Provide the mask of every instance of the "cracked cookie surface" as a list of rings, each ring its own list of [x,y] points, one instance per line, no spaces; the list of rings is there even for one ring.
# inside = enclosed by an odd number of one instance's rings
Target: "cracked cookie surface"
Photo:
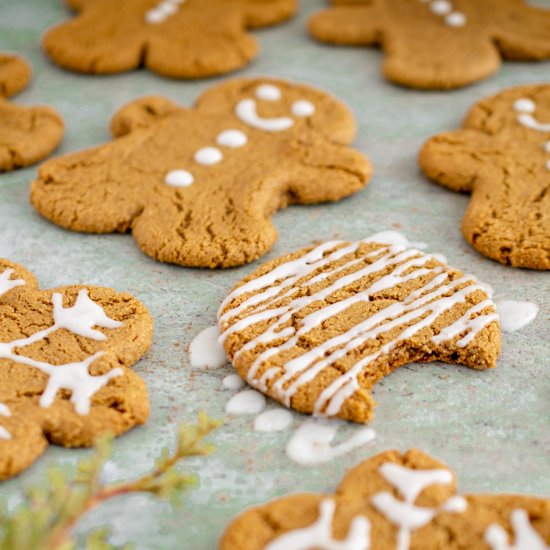
[[[67,3],[79,12],[73,20],[60,24],[47,32],[43,40],[44,50],[53,61],[67,69],[85,73],[108,74],[131,70],[143,66],[162,75],[178,78],[201,78],[234,71],[248,64],[258,53],[258,41],[247,31],[279,23],[291,17],[297,9],[297,0],[71,0]]]
[[[15,169],[33,164],[50,154],[60,144],[64,131],[64,125],[61,116],[53,109],[49,107],[25,107],[16,105],[4,99],[20,91],[26,87],[31,77],[31,69],[28,63],[20,57],[10,54],[0,53],[0,172],[10,171]]]
[[[91,446],[99,435],[107,433],[118,435],[146,421],[149,410],[145,384],[130,368],[149,349],[153,327],[152,320],[146,308],[131,295],[100,287],[73,286],[41,291],[33,275],[19,265],[0,258],[0,480],[12,477],[32,464],[50,443],[67,447]]]
[[[446,464],[420,451],[413,449],[406,452],[386,451],[362,462],[345,476],[334,494],[294,494],[246,510],[230,524],[223,536],[220,545],[220,550],[302,550],[309,548],[348,550],[408,550],[545,550],[550,542],[550,500],[533,496],[506,494],[458,494],[456,477]]]
[[[374,405],[371,391],[376,382],[406,363],[440,361],[481,369],[494,368],[500,350],[501,338],[496,308],[484,289],[474,278],[444,264],[437,257],[397,244],[381,244],[374,238],[353,242],[332,241],[273,260],[260,267],[236,286],[220,307],[218,324],[229,360],[242,378],[255,388],[283,404],[300,412],[366,423],[372,418]]]
[[[455,191],[471,193],[471,199],[462,223],[462,232],[467,241],[482,254],[505,265],[542,270],[550,270],[550,84],[514,87],[476,103],[465,118],[462,129],[438,134],[428,140],[423,147],[419,158],[420,166],[428,177]]]
[[[40,166],[38,179],[32,185],[31,202],[41,214],[55,223],[71,230],[98,233],[131,231],[140,248],[148,255],[160,261],[188,266],[219,268],[241,265],[255,260],[272,246],[277,237],[271,218],[275,211],[289,204],[311,204],[338,200],[363,188],[371,177],[370,163],[364,155],[347,146],[355,136],[355,120],[348,108],[325,92],[303,85],[277,79],[236,79],[214,86],[199,98],[194,108],[181,107],[162,97],[146,97],[130,103],[117,113],[112,122],[113,142],[92,149],[55,158]]]

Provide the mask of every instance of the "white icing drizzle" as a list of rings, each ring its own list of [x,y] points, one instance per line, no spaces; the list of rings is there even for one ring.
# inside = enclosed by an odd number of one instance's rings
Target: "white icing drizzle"
[[[299,427],[289,440],[286,450],[288,457],[295,462],[302,465],[320,464],[357,449],[373,441],[376,435],[373,429],[366,427],[355,428],[353,435],[343,442],[335,445],[331,445],[340,427],[345,425],[334,420],[330,421],[322,419],[308,419]]]
[[[536,111],[536,103],[532,100],[528,98],[520,98],[514,102],[513,107],[518,114],[517,119],[518,123],[528,128],[542,132],[550,132],[550,123],[541,123],[533,116]],[[541,144],[546,153],[550,153],[550,139]],[[546,163],[546,168],[550,171],[550,159]]]
[[[199,164],[210,166],[219,163],[223,158],[223,154],[218,148],[214,147],[205,147],[200,149],[196,152],[194,157],[195,161]]]
[[[266,399],[264,395],[254,390],[243,390],[231,398],[226,405],[225,409],[227,414],[234,415],[248,415],[257,414],[263,411],[266,405]]]
[[[503,300],[496,303],[497,311],[499,316],[501,328],[504,332],[511,332],[522,329],[534,320],[538,314],[539,308],[536,304],[526,301]]]
[[[177,13],[179,9],[179,5],[185,3],[187,0],[164,0],[160,2],[153,8],[147,11],[144,18],[147,24],[158,24],[162,23],[171,16]]]
[[[292,422],[292,414],[286,409],[277,408],[262,412],[255,418],[254,425],[254,430],[262,432],[275,432],[282,431],[289,427]]]
[[[0,440],[8,440],[12,439],[12,435],[10,433],[5,427],[1,426],[0,427]],[[0,403],[0,416],[9,417],[11,416],[11,412],[7,405],[3,404],[5,403]]]
[[[77,299],[72,307],[63,308],[63,296],[59,293],[52,294],[54,324],[49,328],[39,331],[33,335],[10,342],[0,344],[0,357],[35,368],[49,376],[47,386],[40,398],[39,403],[41,407],[48,407],[52,405],[57,393],[61,389],[69,390],[71,394],[70,400],[74,405],[77,413],[83,415],[88,414],[90,408],[92,396],[112,379],[122,374],[122,369],[116,368],[100,376],[91,376],[88,371],[90,365],[105,353],[98,352],[82,361],[59,365],[55,365],[42,361],[35,360],[15,352],[17,348],[22,348],[49,337],[55,331],[65,329],[74,334],[99,341],[107,339],[103,333],[93,328],[94,326],[111,329],[119,328],[123,324],[108,317],[100,306],[91,300],[86,289],[79,290]]]
[[[230,374],[223,378],[222,384],[225,389],[238,390],[243,388],[246,384],[242,378],[236,374]]]
[[[224,349],[219,340],[219,331],[217,326],[211,326],[201,331],[192,341],[189,347],[189,358],[191,367],[199,367],[218,368],[228,363],[228,360]]]
[[[547,546],[541,536],[532,526],[528,515],[526,511],[522,509],[514,509],[511,514],[510,522],[513,530],[515,541],[512,545],[508,543],[509,538],[507,533],[504,528],[497,524],[492,524],[486,529],[484,538],[486,543],[493,550],[549,550],[550,546]]]
[[[187,187],[193,184],[194,180],[193,174],[188,171],[181,169],[170,171],[166,176],[165,181],[166,184],[176,187]]]
[[[336,505],[333,499],[323,499],[319,506],[319,517],[315,523],[305,528],[293,530],[282,535],[265,546],[263,550],[309,550],[314,547],[323,550],[370,550],[370,530],[371,526],[368,518],[361,516],[354,518],[350,525],[347,537],[342,540],[335,540],[332,535],[332,526]]]
[[[284,342],[268,348],[257,356],[248,373],[247,381],[252,386],[266,392],[271,379],[278,377],[269,390],[288,407],[297,389],[315,378],[320,372],[362,345],[367,341],[400,326],[400,332],[375,352],[361,359],[351,368],[340,376],[321,393],[315,405],[315,415],[334,416],[338,414],[344,402],[359,389],[359,377],[365,368],[382,356],[390,353],[397,345],[433,323],[444,313],[460,303],[464,303],[470,294],[482,288],[467,276],[452,280],[441,266],[427,268],[426,263],[434,257],[396,245],[385,246],[338,267],[329,265],[349,254],[356,252],[362,241],[343,246],[341,242],[324,243],[302,257],[278,266],[270,272],[235,289],[222,304],[220,311],[232,300],[247,292],[260,291],[219,317],[223,340],[231,334],[266,320],[273,320],[266,330],[242,346],[235,356],[275,340]],[[279,352],[295,348],[301,337],[331,317],[362,301],[367,302],[374,293],[432,274],[431,279],[418,290],[412,291],[401,301],[392,303],[350,329],[295,357],[281,366],[274,366],[258,378],[257,373],[264,363]],[[455,346],[466,347],[484,327],[498,318],[491,301],[486,300],[468,309],[464,315],[443,329],[431,339],[437,345],[461,335]],[[272,309],[271,305],[277,298],[290,297],[296,292],[291,286],[304,276],[310,275],[320,267],[324,270],[301,286],[306,288],[343,270],[365,263],[365,259],[372,262],[347,275],[336,280],[321,290],[291,299],[283,306]],[[383,271],[392,266],[391,272],[375,281],[369,288],[333,303],[326,300],[329,296],[368,275]],[[304,317],[298,330],[292,327],[283,327],[295,315],[314,302],[325,302],[325,306]],[[253,310],[232,324],[228,322],[251,306],[256,306]],[[490,309],[490,313],[481,313],[485,309]]]
[[[219,145],[231,148],[239,148],[244,146],[248,143],[248,138],[245,133],[239,130],[226,130],[222,132],[218,135],[216,140]]]
[[[6,293],[15,287],[25,285],[25,281],[21,279],[11,279],[11,275],[15,272],[12,268],[6,268],[0,275],[0,296]]]
[[[420,0],[423,2],[429,4],[429,8],[433,13],[442,17],[446,25],[454,28],[463,27],[467,22],[467,17],[462,13],[454,10],[452,2],[448,0]]]
[[[398,526],[397,545],[397,550],[406,550],[410,547],[411,532],[429,523],[437,515],[438,510],[416,506],[414,503],[423,490],[434,484],[450,484],[454,480],[450,471],[445,469],[425,470],[410,469],[395,463],[383,463],[379,470],[386,481],[395,487],[404,500],[399,500],[391,492],[381,492],[374,495],[371,502],[389,521]],[[462,497],[451,497],[439,510],[447,512],[462,512],[466,509],[467,503]]]

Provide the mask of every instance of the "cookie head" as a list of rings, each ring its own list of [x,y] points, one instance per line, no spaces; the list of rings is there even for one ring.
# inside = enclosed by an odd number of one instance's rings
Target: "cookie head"
[[[149,348],[152,332],[152,321],[145,307],[129,294],[120,294],[110,289],[95,287],[66,287],[48,291],[39,290],[35,278],[19,265],[0,260],[0,315],[2,319],[0,336],[0,479],[11,477],[31,464],[42,452],[49,442],[67,447],[90,446],[100,433],[120,434],[145,421],[149,413],[144,382],[129,369]]]
[[[273,79],[239,79],[216,86],[202,95],[191,110],[159,97],[142,98],[122,108],[113,119],[112,128],[116,138],[112,143],[90,150],[65,156],[43,165],[32,188],[31,200],[40,213],[60,225],[77,231],[98,232],[131,231],[143,251],[158,260],[183,265],[215,268],[236,266],[252,261],[267,251],[278,236],[271,220],[273,213],[289,204],[311,204],[339,200],[364,187],[370,178],[372,168],[365,156],[347,146],[356,132],[353,117],[348,108],[327,93],[304,85]]]
[[[374,404],[370,393],[376,382],[400,366],[413,361],[426,362],[437,360],[482,369],[494,367],[500,348],[500,333],[495,306],[475,279],[441,263],[436,257],[395,244],[386,245],[370,240],[351,242],[329,242],[285,256],[264,265],[236,286],[220,307],[218,323],[228,357],[242,378],[252,386],[288,407],[317,416],[336,417],[363,423],[371,420]]]
[[[221,539],[220,550],[300,550],[304,548],[337,548],[355,550],[369,550],[373,548],[401,548],[413,550],[434,550],[449,547],[449,539],[456,550],[468,550],[472,548],[488,548],[498,550],[505,548],[544,549],[550,538],[550,500],[520,495],[457,495],[456,477],[446,464],[414,448],[406,452],[386,451],[364,461],[346,475],[333,495],[309,494],[294,494],[247,510],[231,523]],[[514,546],[507,545],[511,536]]]
[[[550,195],[547,191],[550,185],[550,85],[531,85],[512,88],[485,99],[474,105],[466,117],[461,130],[441,133],[428,140],[421,151],[419,159],[423,171],[432,179],[454,190],[473,193],[462,225],[463,236],[481,253],[506,265],[544,270],[550,269]]]

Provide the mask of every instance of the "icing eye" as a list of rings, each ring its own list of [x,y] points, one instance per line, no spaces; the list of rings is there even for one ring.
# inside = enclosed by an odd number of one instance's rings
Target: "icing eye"
[[[280,100],[282,95],[280,90],[277,86],[269,84],[263,84],[258,86],[255,91],[257,98],[262,100],[269,101],[276,101]]]
[[[315,107],[310,101],[304,100],[298,100],[292,104],[292,109],[291,107],[292,112],[295,116],[304,117],[309,117],[315,113]]]
[[[165,182],[169,185],[176,187],[186,187],[192,185],[194,181],[193,175],[189,172],[185,170],[175,170],[170,172],[166,175]]]
[[[522,113],[534,113],[536,109],[535,103],[531,100],[527,98],[520,98],[514,102],[513,106],[515,111]]]
[[[221,151],[214,147],[204,147],[197,151],[194,158],[197,163],[204,165],[213,165],[219,163],[223,159],[223,155]]]
[[[247,144],[248,140],[247,136],[242,132],[238,130],[227,130],[222,132],[218,135],[216,140],[219,145],[231,148],[238,148],[242,147]]]

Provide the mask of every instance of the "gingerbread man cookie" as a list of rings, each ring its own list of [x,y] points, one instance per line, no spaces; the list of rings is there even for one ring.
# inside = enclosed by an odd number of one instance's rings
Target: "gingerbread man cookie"
[[[550,84],[515,87],[483,100],[474,105],[466,117],[461,130],[438,134],[427,141],[420,154],[420,165],[427,176],[452,190],[472,193],[471,199],[462,224],[462,232],[467,241],[482,254],[506,265],[543,270],[550,270]]]
[[[143,305],[131,295],[106,288],[74,286],[41,291],[33,275],[19,265],[0,258],[0,480],[12,477],[32,464],[50,443],[70,447],[90,446],[99,435],[106,432],[117,435],[145,422],[149,413],[145,383],[129,368],[148,350],[152,336],[152,319]]]
[[[162,97],[148,97],[132,102],[117,113],[111,123],[115,141],[93,149],[53,159],[40,167],[39,176],[32,186],[31,201],[40,213],[57,224],[73,230],[100,233],[131,231],[142,250],[157,260],[189,266],[230,267],[251,262],[266,252],[276,240],[276,232],[271,222],[272,213],[288,204],[308,204],[338,200],[364,187],[370,178],[371,168],[366,157],[345,145],[351,142],[355,133],[355,120],[347,107],[326,93],[310,87],[273,79],[238,79],[218,85],[202,95],[193,109],[182,108]]]
[[[0,172],[8,171],[33,164],[50,154],[57,146],[63,137],[64,125],[61,116],[50,107],[26,107],[18,106],[3,99],[12,96],[26,87],[31,77],[31,69],[27,62],[18,56],[0,53]]]
[[[79,72],[102,74],[123,72],[143,66],[159,74],[179,78],[198,78],[221,74],[239,69],[255,58],[258,52],[258,42],[246,31],[279,23],[291,17],[297,9],[297,0],[68,0],[68,4],[79,12],[76,18],[52,29],[44,36],[43,47],[51,59],[62,67]]]
[[[295,494],[247,510],[229,525],[220,543],[220,550],[396,550],[548,550],[550,542],[550,500],[526,495],[497,494],[489,495],[457,495],[455,475],[445,464],[414,448],[402,454],[398,451],[385,451],[361,463],[347,474],[333,495],[311,494]]]
[[[528,5],[522,0],[332,0],[332,7],[313,16],[309,24],[310,31],[315,38],[324,42],[340,45],[380,46],[385,54],[383,73],[391,81],[408,87],[430,89],[447,89],[460,87],[480,80],[498,71],[502,58],[514,60],[535,60],[550,59],[550,11]]]
[[[381,244],[376,236],[357,242],[330,241],[271,261],[260,267],[236,286],[220,307],[218,324],[227,355],[241,377],[253,387],[285,405],[300,412],[366,423],[372,418],[374,403],[370,393],[376,382],[405,363],[440,361],[481,369],[494,368],[500,350],[501,338],[496,308],[484,289],[474,278],[444,264],[438,257],[396,244]]]

